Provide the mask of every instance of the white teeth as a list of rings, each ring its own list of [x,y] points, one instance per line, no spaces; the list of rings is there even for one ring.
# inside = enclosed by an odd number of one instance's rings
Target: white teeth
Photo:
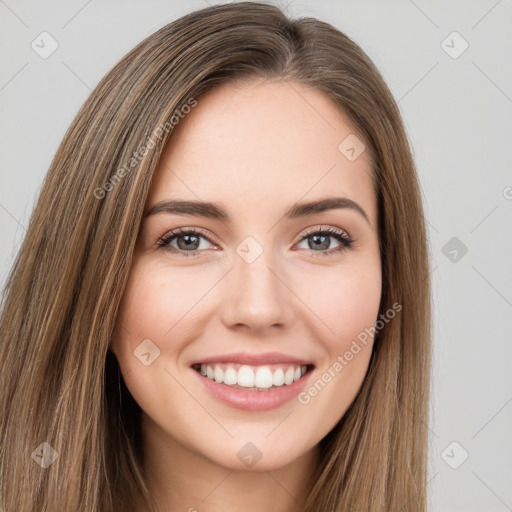
[[[255,378],[253,370],[248,366],[245,365],[240,367],[238,371],[238,375],[237,382],[239,386],[246,387],[254,387],[255,382]]]
[[[259,388],[264,388],[264,389],[272,387],[273,383],[273,377],[272,373],[268,367],[259,367],[256,373],[255,380],[255,386]]]
[[[293,367],[289,367],[286,372],[284,376],[284,380],[285,384],[289,385],[293,383],[295,371]]]
[[[274,386],[280,386],[284,385],[284,374],[283,370],[280,368],[273,373],[272,381]]]
[[[222,370],[219,366],[215,366],[214,371],[214,380],[218,383],[222,383],[224,380],[224,373]]]
[[[280,387],[284,385],[290,385],[304,376],[307,370],[307,365],[295,366],[283,365],[279,367],[273,366],[274,370],[267,366],[252,367],[247,365],[240,365],[237,371],[232,364],[217,364],[211,365],[205,364],[201,364],[200,369],[200,374],[218,383],[223,383],[230,386],[267,390],[273,387]]]
[[[224,383],[228,385],[236,385],[238,381],[238,376],[236,370],[233,368],[229,368],[225,371],[224,376]]]

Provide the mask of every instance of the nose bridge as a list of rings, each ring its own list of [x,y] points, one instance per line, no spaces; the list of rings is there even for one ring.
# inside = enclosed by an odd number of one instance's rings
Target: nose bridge
[[[234,267],[227,280],[222,312],[224,322],[229,326],[244,324],[249,327],[260,329],[278,324],[288,324],[293,317],[292,294],[283,282],[285,278],[280,276],[282,266],[270,247],[265,247],[253,237],[248,236],[237,246],[233,261]]]

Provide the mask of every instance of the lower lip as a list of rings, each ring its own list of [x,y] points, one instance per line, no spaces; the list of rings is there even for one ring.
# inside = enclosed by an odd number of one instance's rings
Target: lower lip
[[[192,369],[193,373],[197,376],[208,391],[216,398],[222,402],[234,408],[246,411],[255,412],[270,410],[281,406],[293,399],[304,389],[312,371],[310,370],[298,380],[289,385],[286,385],[266,391],[247,391],[231,387],[222,383],[218,383],[202,375],[197,371]]]

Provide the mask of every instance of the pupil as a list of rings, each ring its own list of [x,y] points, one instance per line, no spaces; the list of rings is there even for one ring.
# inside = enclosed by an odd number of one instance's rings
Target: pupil
[[[178,245],[180,249],[185,249],[189,248],[196,249],[198,246],[198,241],[199,237],[195,235],[181,235],[178,239]],[[184,239],[184,244],[180,243],[182,239],[183,241]],[[195,245],[192,248],[191,245]]]
[[[323,239],[323,244],[320,240],[320,245],[316,245],[316,248],[319,248],[323,250],[327,249],[329,246],[329,237],[324,235],[312,235],[312,237],[315,241],[315,243],[317,243],[319,239]]]

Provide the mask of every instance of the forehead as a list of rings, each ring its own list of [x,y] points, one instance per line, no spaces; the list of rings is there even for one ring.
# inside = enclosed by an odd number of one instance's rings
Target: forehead
[[[236,216],[253,208],[265,209],[265,213],[279,215],[285,207],[299,200],[311,200],[326,196],[341,196],[349,198],[363,205],[373,224],[376,217],[376,208],[371,177],[372,169],[368,149],[355,159],[349,159],[339,145],[344,141],[358,141],[356,131],[351,121],[324,93],[296,82],[282,81],[265,82],[255,81],[244,84],[230,83],[212,90],[197,99],[198,104],[175,127],[154,174],[148,205],[171,198],[221,202]]]

